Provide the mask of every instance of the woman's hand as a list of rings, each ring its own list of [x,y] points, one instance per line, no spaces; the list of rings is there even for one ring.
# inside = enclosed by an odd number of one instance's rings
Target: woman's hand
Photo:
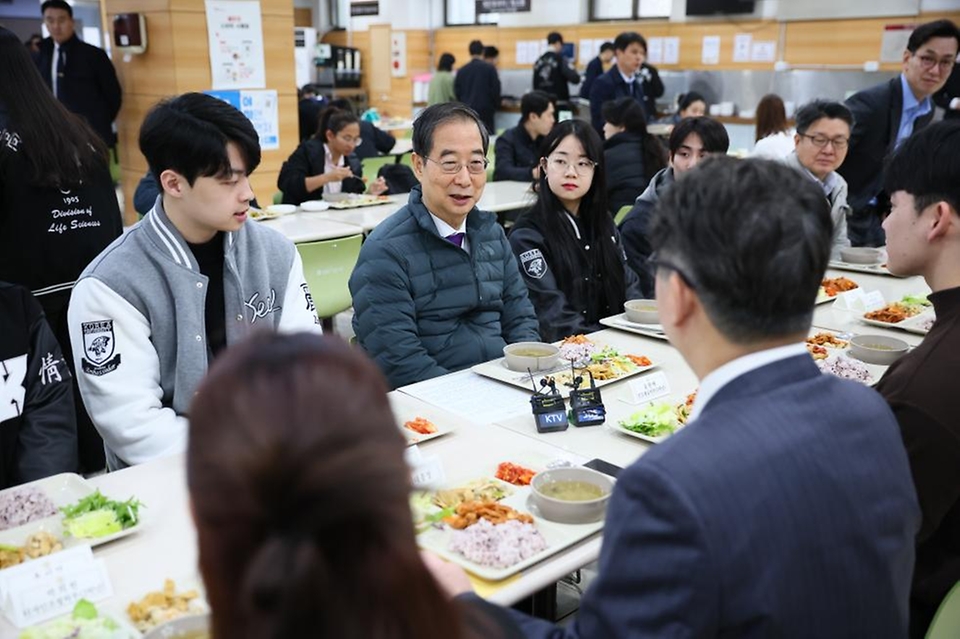
[[[370,184],[368,189],[368,193],[375,195],[382,195],[388,190],[388,186],[385,180],[382,176],[378,176],[374,182]]]
[[[450,563],[427,551],[421,551],[421,557],[424,563],[438,584],[448,597],[452,598],[464,593],[473,592],[473,587],[465,571],[457,565]]]

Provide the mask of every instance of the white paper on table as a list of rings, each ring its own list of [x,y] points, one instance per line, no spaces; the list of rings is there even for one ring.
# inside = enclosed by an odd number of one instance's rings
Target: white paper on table
[[[879,290],[868,292],[861,288],[839,293],[833,307],[840,309],[852,311],[867,312],[883,307],[886,303],[882,294]]]
[[[776,58],[776,49],[777,43],[774,41],[754,41],[751,48],[750,59],[755,62],[774,62]]]
[[[720,58],[720,54],[721,36],[704,36],[702,40],[702,54],[701,58],[702,64],[714,65],[719,64]]]
[[[491,423],[511,418],[523,414],[532,414],[529,399],[534,390],[525,391],[482,376],[468,369],[463,371],[416,383],[399,389],[402,392],[474,422]]]
[[[734,37],[733,62],[750,62],[751,56],[752,34],[746,33],[737,33]]]
[[[667,37],[663,39],[663,64],[679,64],[680,37]]]
[[[649,63],[654,65],[663,63],[663,38],[657,37],[651,37],[648,41],[648,54],[647,58]]]

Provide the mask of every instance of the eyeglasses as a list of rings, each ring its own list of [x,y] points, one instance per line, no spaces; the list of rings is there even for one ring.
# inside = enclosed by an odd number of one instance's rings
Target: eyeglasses
[[[578,175],[587,175],[593,173],[598,163],[588,159],[581,159],[572,164]],[[571,165],[569,161],[561,157],[556,157],[552,158],[547,158],[548,167],[557,172],[566,173]]]
[[[428,157],[424,157],[425,161],[433,162],[438,165],[443,173],[448,174],[458,174],[465,166],[470,174],[481,174],[486,171],[489,161],[485,158],[471,160],[465,163],[453,160],[448,160],[438,161]]]
[[[677,273],[683,282],[692,290],[696,290],[696,286],[692,277],[685,274],[683,270],[672,261],[660,257],[658,252],[654,251],[647,259],[647,263],[652,266],[655,274],[661,269],[669,270]]]
[[[835,138],[829,138],[825,136],[819,135],[814,136],[805,134],[801,134],[802,137],[807,138],[816,146],[820,148],[824,148],[829,144],[833,145],[834,149],[839,150],[845,149],[848,145],[850,139],[841,137]]]
[[[362,142],[362,138],[360,137],[343,136],[337,135],[339,139],[348,144],[359,146]]]
[[[938,61],[935,57],[927,55],[916,55],[913,56],[919,59],[921,67],[928,70],[936,66],[943,72],[946,73],[950,72],[955,63],[955,59],[943,59]]]

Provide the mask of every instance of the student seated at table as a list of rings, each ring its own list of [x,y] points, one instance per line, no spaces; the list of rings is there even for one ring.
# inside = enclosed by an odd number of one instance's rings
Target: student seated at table
[[[544,141],[538,199],[531,209],[521,214],[512,228],[509,239],[538,317],[540,334],[544,341],[552,342],[570,335],[601,330],[599,319],[622,312],[624,301],[641,297],[637,276],[627,265],[616,227],[607,207],[602,146],[599,136],[590,124],[581,120],[568,120],[557,125]],[[634,102],[635,107],[642,112],[642,108]]]
[[[486,179],[488,135],[477,113],[459,102],[448,102],[427,107],[413,124],[413,169],[421,184],[412,190],[407,204],[375,228],[363,244],[357,264],[349,280],[354,309],[353,327],[359,343],[380,367],[394,388],[448,373],[502,356],[502,348],[508,343],[539,340],[537,318],[513,254],[495,214],[477,209]]]
[[[300,144],[294,152],[282,166],[278,177],[277,186],[283,193],[283,202],[298,205],[304,201],[322,199],[324,195],[343,193],[363,193],[366,187],[362,179],[362,167],[360,159],[353,152],[361,140],[359,119],[352,112],[329,106],[322,114],[317,132],[313,137]]]
[[[528,638],[622,639],[627,637],[886,638],[905,637],[908,621],[907,606],[920,513],[896,419],[882,398],[867,386],[820,372],[804,347],[819,286],[827,265],[833,226],[822,194],[812,182],[777,162],[720,157],[709,159],[665,194],[651,221],[660,320],[670,341],[701,381],[687,426],[647,451],[619,475],[606,513],[598,575],[581,599],[576,619],[564,628],[514,612]],[[468,593],[470,585],[460,567],[442,563],[433,569],[451,593]]]
[[[891,194],[892,210],[883,223],[887,244],[887,267],[898,276],[921,275],[933,292],[928,296],[937,316],[922,343],[891,366],[876,387],[894,410],[907,451],[924,520],[917,538],[917,555],[911,597],[911,637],[923,637],[937,608],[953,585],[960,582],[960,400],[955,393],[955,382],[960,376],[960,254],[960,121],[933,124],[905,140],[886,169],[885,191]]]
[[[404,164],[387,164],[380,167],[377,178],[368,188],[368,192],[375,195],[386,195],[404,193],[409,193],[419,183],[412,169]]]
[[[677,104],[677,112],[660,119],[659,123],[676,125],[683,119],[691,117],[701,117],[706,115],[708,106],[706,99],[699,93],[695,91],[691,91],[679,96]]]
[[[151,109],[140,129],[139,146],[164,191],[152,210],[134,227],[104,250],[83,272],[72,295],[68,319],[79,384],[85,406],[104,441],[108,469],[114,469],[185,451],[187,437],[186,410],[209,363],[222,349],[254,329],[319,330],[319,321],[304,277],[300,256],[291,242],[274,230],[259,224],[245,224],[253,195],[248,178],[261,159],[257,133],[248,119],[231,105],[205,94],[189,93],[161,102]]]
[[[784,163],[810,179],[822,190],[830,207],[835,230],[832,241],[832,259],[840,259],[840,250],[851,245],[847,235],[847,217],[852,210],[847,202],[848,188],[845,179],[836,171],[843,163],[847,153],[853,119],[851,112],[843,103],[816,100],[798,109],[796,116],[796,132],[794,136],[795,150],[783,159]]]
[[[186,460],[188,486],[197,533],[200,568],[211,609],[212,639],[262,638],[365,637],[490,639],[523,637],[506,612],[479,599],[450,602],[430,574],[417,547],[409,502],[410,472],[404,458],[406,442],[395,421],[382,376],[367,358],[338,338],[302,334],[292,335],[260,334],[228,350],[212,367],[190,407],[190,442]]]
[[[396,144],[397,140],[392,134],[361,118],[359,122],[360,130],[360,138],[354,151],[355,155],[362,160],[366,158],[375,157],[390,153]],[[352,113],[358,113],[351,101],[345,98],[340,98],[330,101],[329,106],[348,111]]]
[[[0,490],[60,473],[77,471],[77,429],[70,370],[40,305],[30,292],[21,286],[0,281],[0,362],[3,366],[3,373],[0,377]]]
[[[521,120],[517,126],[507,130],[496,139],[495,146],[495,159],[493,181],[511,180],[532,182],[539,178],[539,144],[555,125],[555,101],[548,93],[536,90],[524,94],[521,100]]]
[[[666,149],[659,139],[648,133],[643,108],[632,98],[626,97],[604,105],[602,111],[605,122],[603,130],[605,139],[604,143],[603,162],[606,166],[607,182],[606,186],[609,209],[614,215],[621,207],[634,204],[637,198],[647,187],[651,179],[669,163]]]
[[[673,128],[668,141],[670,165],[655,175],[645,191],[638,197],[634,206],[620,224],[619,229],[629,265],[639,276],[643,297],[650,298],[654,295],[653,267],[647,262],[653,250],[650,245],[648,228],[650,218],[657,203],[673,184],[677,178],[693,168],[708,155],[726,153],[729,146],[729,138],[723,125],[707,117],[685,118]]]

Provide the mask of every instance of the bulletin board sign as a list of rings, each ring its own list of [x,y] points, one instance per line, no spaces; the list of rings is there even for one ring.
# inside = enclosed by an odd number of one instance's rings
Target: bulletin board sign
[[[258,134],[261,150],[274,150],[279,149],[278,95],[277,90],[215,90],[205,92],[230,104],[239,110],[250,120]]]
[[[350,5],[350,17],[367,16],[375,16],[379,15],[379,1],[359,0],[361,1],[354,0]]]
[[[264,88],[266,84],[265,77],[264,47],[262,31],[260,2],[244,0],[206,0],[205,4],[212,82],[212,89],[247,89]]]
[[[476,14],[502,13],[531,12],[531,0],[476,0]]]

